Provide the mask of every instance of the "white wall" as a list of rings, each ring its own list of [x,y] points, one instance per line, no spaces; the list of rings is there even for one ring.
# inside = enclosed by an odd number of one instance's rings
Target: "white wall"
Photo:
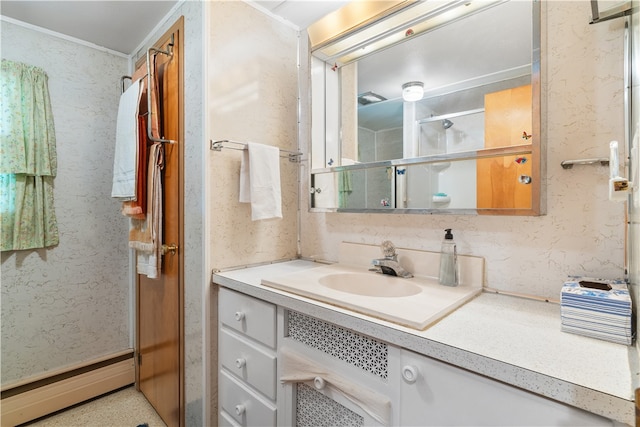
[[[297,31],[264,14],[243,2],[210,2],[208,12],[206,95],[206,139],[227,139],[244,142],[250,141],[297,151],[297,120],[298,88],[297,61]],[[206,265],[211,269],[221,269],[296,257],[298,226],[298,164],[281,158],[280,164],[283,218],[251,222],[250,205],[238,203],[241,151],[225,149],[219,152],[210,151],[203,157],[207,175],[205,187],[207,206],[205,239],[209,251]],[[210,329],[211,379],[210,425],[216,425],[217,371],[216,312],[217,294],[206,295],[212,300]]]
[[[297,151],[297,107],[298,87],[297,64],[297,31],[242,2],[214,2],[211,7],[210,48],[208,55],[208,127],[211,134],[206,136],[215,140],[226,139],[244,142],[251,141],[290,150]],[[208,206],[211,217],[211,234],[207,240],[211,243],[211,262],[213,267],[222,269],[229,267],[296,257],[297,247],[298,165],[281,158],[280,165],[283,219],[251,221],[251,210],[249,204],[238,202],[241,151],[224,149],[220,152],[208,152],[207,168],[210,172]]]
[[[570,170],[563,170],[560,165],[561,160],[596,157],[608,157],[608,142],[613,139],[622,140],[624,135],[623,96],[623,19],[595,25],[588,24],[592,12],[588,1],[542,1],[543,17],[549,32],[543,31],[543,90],[547,95],[546,107],[543,111],[543,122],[547,143],[547,215],[539,217],[511,217],[367,214],[308,213],[307,170],[303,176],[301,195],[303,207],[301,240],[302,256],[336,260],[340,241],[376,244],[389,238],[399,247],[438,251],[445,228],[452,228],[460,253],[481,256],[486,259],[486,285],[506,291],[557,299],[566,276],[570,274],[594,275],[598,277],[619,277],[623,275],[624,251],[624,206],[607,201],[608,169],[598,166],[577,166]],[[309,129],[303,129],[302,136],[307,135]]]
[[[1,303],[2,359],[2,380],[4,384],[129,348],[130,342],[127,229],[129,224],[120,211],[120,203],[110,198],[117,109],[120,95],[120,76],[126,74],[128,61],[124,57],[3,21],[1,31],[3,58],[38,66],[47,71],[57,139],[58,175],[55,180],[55,206],[60,236],[59,246],[50,249],[2,252],[2,299]]]

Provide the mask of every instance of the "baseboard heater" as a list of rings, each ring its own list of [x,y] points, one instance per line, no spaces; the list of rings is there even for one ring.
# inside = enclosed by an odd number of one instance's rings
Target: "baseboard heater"
[[[50,372],[41,376],[2,387],[0,405],[1,427],[13,427],[69,407],[117,389],[133,384],[135,380],[135,370],[133,350],[127,350],[54,372]]]

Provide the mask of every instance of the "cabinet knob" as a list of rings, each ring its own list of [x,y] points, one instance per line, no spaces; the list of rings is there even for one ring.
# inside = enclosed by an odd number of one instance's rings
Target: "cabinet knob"
[[[416,367],[411,365],[407,365],[402,368],[402,378],[409,383],[415,383],[418,377],[418,371]]]
[[[236,415],[240,416],[244,414],[246,411],[246,406],[243,404],[239,404],[235,406],[235,411]]]
[[[245,319],[245,313],[240,311],[239,311],[235,313],[235,318],[237,321],[241,321]]]
[[[319,390],[323,389],[325,387],[325,383],[324,379],[318,376],[314,378],[314,387]]]
[[[237,360],[236,358],[235,364],[238,369],[243,368],[245,365],[246,367],[246,359],[244,358],[238,358]]]

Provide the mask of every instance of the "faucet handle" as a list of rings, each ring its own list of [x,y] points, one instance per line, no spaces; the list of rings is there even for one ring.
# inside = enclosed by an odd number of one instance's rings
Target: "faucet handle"
[[[381,247],[383,254],[385,258],[394,258],[396,255],[396,248],[394,244],[389,240],[386,240],[382,242]]]

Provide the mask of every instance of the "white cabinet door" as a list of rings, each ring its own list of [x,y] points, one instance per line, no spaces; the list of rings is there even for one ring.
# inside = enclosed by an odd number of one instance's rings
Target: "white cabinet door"
[[[457,425],[492,426],[565,426],[569,425],[594,426],[613,425],[612,421],[576,408],[561,404],[534,394],[464,370],[406,350],[402,350],[401,361],[400,422],[402,426],[434,426]]]

